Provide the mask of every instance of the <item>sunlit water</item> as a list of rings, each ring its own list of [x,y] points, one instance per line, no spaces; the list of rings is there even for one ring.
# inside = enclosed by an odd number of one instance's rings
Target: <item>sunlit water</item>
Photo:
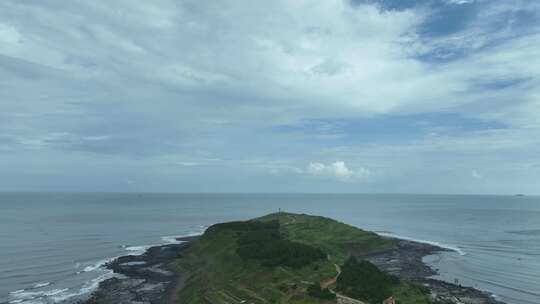
[[[323,215],[363,228],[397,236],[437,243],[456,250],[424,259],[441,272],[441,278],[453,282],[456,278],[462,284],[489,291],[506,302],[519,304],[540,303],[540,197],[488,196],[398,195],[315,195],[293,194],[288,195],[238,194],[76,194],[0,193],[0,303],[54,303],[77,298],[93,290],[100,281],[112,275],[102,267],[104,262],[116,256],[141,253],[149,245],[171,242],[174,236],[187,235],[202,232],[206,226],[219,222],[250,218],[281,210]]]

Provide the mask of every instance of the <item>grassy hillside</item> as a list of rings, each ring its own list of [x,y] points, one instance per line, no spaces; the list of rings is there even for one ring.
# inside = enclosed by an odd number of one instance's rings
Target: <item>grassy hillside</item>
[[[360,229],[325,217],[286,213],[274,213],[255,220],[264,221],[278,220],[282,231],[288,239],[313,245],[323,250],[330,255],[330,260],[341,265],[347,259],[351,252],[358,253],[367,253],[392,248],[393,242],[387,239],[383,239],[378,235],[372,232],[366,231]]]
[[[211,303],[215,304],[258,303],[336,303],[328,289],[316,287],[322,283],[335,290],[335,283],[331,280],[336,277],[339,266],[344,265],[351,252],[368,252],[391,248],[393,243],[374,234],[327,218],[285,213],[273,214],[250,221],[219,224],[209,228],[199,241],[187,255],[177,260],[177,267],[193,274],[180,294],[183,303]],[[401,299],[400,303],[427,303],[426,297],[419,290],[409,287],[407,282],[401,282],[391,287],[391,292]]]

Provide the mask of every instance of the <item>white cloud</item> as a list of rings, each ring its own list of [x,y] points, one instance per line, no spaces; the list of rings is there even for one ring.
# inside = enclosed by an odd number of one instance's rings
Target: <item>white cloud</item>
[[[0,23],[0,41],[4,44],[9,43],[7,44],[12,44],[19,43],[20,39],[21,39],[20,35],[14,27],[10,26]]]
[[[0,3],[0,151],[10,151],[0,157],[11,169],[4,169],[4,181],[15,172],[36,172],[27,159],[45,164],[66,161],[65,171],[84,172],[71,163],[93,164],[112,155],[127,159],[136,154],[136,165],[155,164],[160,157],[182,156],[168,162],[178,164],[170,170],[188,171],[184,166],[195,166],[227,184],[230,180],[222,169],[226,167],[234,174],[240,170],[255,170],[257,174],[280,174],[287,184],[301,173],[347,181],[369,177],[371,171],[351,165],[368,163],[373,172],[370,179],[384,185],[378,190],[387,191],[388,176],[399,176],[395,182],[407,191],[423,191],[426,182],[441,185],[441,193],[449,183],[439,171],[425,172],[427,163],[461,177],[473,168],[490,168],[489,180],[500,180],[499,185],[509,185],[508,176],[516,177],[510,182],[525,182],[533,189],[540,173],[527,167],[529,163],[538,163],[540,130],[540,35],[536,24],[524,29],[501,25],[509,12],[540,11],[535,1],[477,1],[483,10],[462,31],[446,36],[424,38],[417,30],[430,13],[429,8],[385,11],[374,5],[349,6],[347,1],[277,1],[257,3],[156,0],[152,2],[100,1],[56,4],[52,1],[26,2],[5,0]],[[427,113],[453,112],[502,123],[505,129],[474,131],[424,138],[420,135],[389,143],[376,134],[361,142],[353,133],[365,131],[333,129],[331,125],[321,127],[316,136],[274,132],[274,127],[311,119],[328,118],[360,120],[380,113],[392,116]],[[337,140],[351,153],[335,151],[324,154],[322,141]],[[448,55],[442,64],[420,59],[438,52]],[[304,167],[309,160],[346,159],[348,164],[316,162]],[[524,83],[497,89],[497,84],[522,79]],[[413,179],[420,180],[416,188],[406,188]],[[249,173],[245,187],[257,182]],[[163,171],[147,170],[145,174],[161,175]],[[191,177],[187,180],[198,185],[205,184]],[[114,175],[115,165],[104,168]],[[473,1],[446,0],[458,4]]]
[[[236,97],[245,94],[251,97],[273,101],[272,112],[281,115],[292,103],[298,111],[287,114],[295,119],[307,116],[301,109],[309,108],[312,115],[320,115],[326,111],[343,115],[436,111],[492,100],[489,111],[495,115],[501,112],[501,103],[511,97],[521,102],[512,103],[521,108],[530,107],[532,97],[515,90],[509,90],[510,94],[497,93],[485,94],[469,91],[475,80],[493,80],[538,77],[536,49],[540,46],[538,38],[528,36],[525,42],[516,40],[467,59],[454,62],[438,68],[413,58],[418,54],[427,54],[439,49],[459,48],[480,49],[487,45],[492,37],[481,31],[487,21],[481,21],[470,29],[452,36],[424,41],[414,32],[430,12],[423,10],[383,11],[372,5],[362,5],[352,9],[346,1],[334,0],[323,3],[278,1],[266,6],[240,5],[226,1],[220,4],[194,3],[185,4],[164,0],[154,4],[130,4],[125,8],[130,12],[119,22],[113,11],[122,11],[121,5],[98,1],[84,8],[67,6],[64,10],[37,6],[0,5],[0,11],[9,12],[13,17],[6,16],[4,25],[0,24],[0,38],[14,43],[24,36],[24,44],[17,46],[17,51],[0,48],[2,54],[70,72],[70,77],[89,77],[119,95],[126,93],[122,88],[144,88],[153,96],[163,95],[162,86],[179,91],[192,90]],[[480,20],[499,17],[497,7],[483,13]],[[245,107],[229,107],[230,115],[245,114]],[[24,17],[29,10],[36,18],[30,22]],[[155,20],[166,20],[166,26],[155,26]],[[56,85],[44,83],[48,91]],[[102,88],[93,88],[92,92],[104,92]],[[251,102],[245,99],[243,106],[251,106]],[[452,0],[456,4],[470,1]],[[42,28],[52,28],[53,32],[46,32]],[[99,96],[92,96],[91,100],[100,100]],[[523,117],[531,111],[521,111]],[[22,87],[16,92],[27,92]],[[158,86],[148,88],[150,83]]]
[[[476,1],[474,0],[447,0],[447,2],[451,4],[455,4],[459,5],[472,3]]]
[[[354,179],[362,179],[366,178],[370,175],[370,171],[364,168],[360,168],[356,170],[352,170],[347,167],[343,161],[337,161],[327,165],[323,163],[318,162],[314,162],[310,163],[307,169],[307,173],[316,176],[326,177],[330,177],[335,178],[341,181],[350,181]]]
[[[483,177],[477,170],[472,170],[471,172],[471,176],[476,179],[479,179]]]

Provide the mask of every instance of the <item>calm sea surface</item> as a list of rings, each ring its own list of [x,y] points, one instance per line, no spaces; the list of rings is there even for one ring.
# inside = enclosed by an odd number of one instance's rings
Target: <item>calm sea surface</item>
[[[247,219],[282,210],[327,216],[363,228],[397,236],[436,243],[456,250],[425,259],[441,272],[441,278],[489,291],[506,302],[519,304],[540,303],[540,197],[421,195],[398,195],[234,194],[106,194],[0,193],[0,303],[55,303],[74,299],[94,289],[99,281],[111,276],[102,266],[108,259],[127,254],[139,254],[150,245],[172,242],[176,236],[200,233],[209,225],[223,221]]]

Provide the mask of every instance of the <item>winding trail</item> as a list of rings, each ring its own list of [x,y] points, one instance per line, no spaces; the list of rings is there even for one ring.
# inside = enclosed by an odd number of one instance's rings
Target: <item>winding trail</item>
[[[339,277],[341,273],[341,269],[340,266],[334,263],[335,268],[337,273],[336,276],[328,280],[321,283],[320,285],[322,289],[328,288],[330,286],[336,283],[338,278]]]
[[[334,291],[335,290],[329,289],[330,291],[336,295],[337,303],[340,304],[367,304],[359,300],[348,297]],[[322,289],[328,288],[336,283],[341,273],[341,267],[338,265],[334,263],[335,268],[337,273],[336,276],[321,283],[320,285]]]

